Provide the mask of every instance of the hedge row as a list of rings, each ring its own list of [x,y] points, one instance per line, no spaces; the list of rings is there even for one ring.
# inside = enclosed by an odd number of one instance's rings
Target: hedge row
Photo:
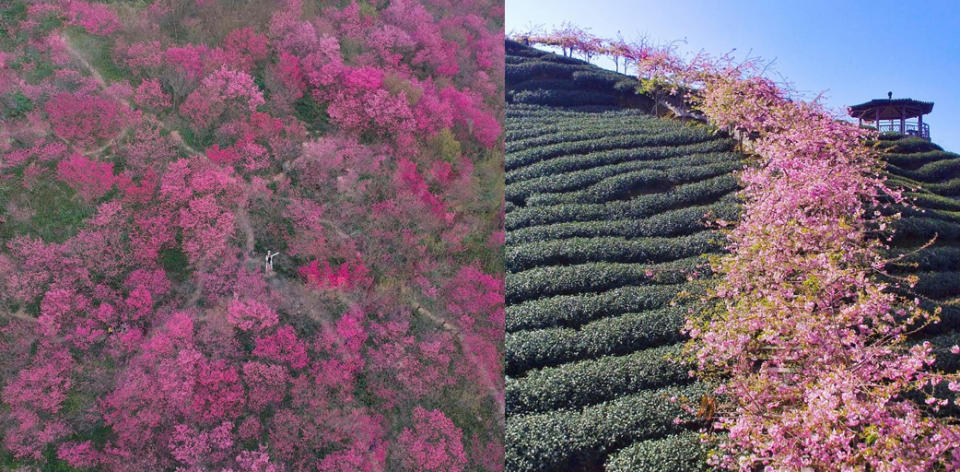
[[[947,271],[943,272],[914,272],[919,278],[918,282],[914,288],[915,291],[927,297],[939,299],[954,297],[960,294],[960,272],[954,271]]]
[[[627,76],[617,73],[612,73],[604,71],[578,71],[573,73],[572,78],[573,82],[579,87],[586,89],[611,90],[620,82],[626,79],[632,79],[632,77]]]
[[[954,246],[947,246],[935,245],[920,251],[909,249],[893,249],[891,255],[905,254],[904,258],[889,265],[889,270],[894,274],[914,273],[918,271],[960,271],[960,247]]]
[[[622,449],[609,457],[604,465],[604,471],[609,472],[635,472],[640,471],[673,472],[705,472],[713,469],[706,465],[707,453],[710,447],[702,442],[697,432],[691,431],[685,431],[658,439],[640,441]]]
[[[656,160],[636,160],[578,170],[566,173],[561,173],[508,184],[505,189],[506,199],[511,200],[523,200],[536,193],[554,193],[575,191],[609,178],[625,173],[643,170],[658,170],[670,172],[675,172],[680,169],[713,165],[723,165],[735,168],[742,167],[738,160],[737,156],[731,153],[700,153]]]
[[[574,130],[580,132],[595,130],[623,130],[624,126],[632,128],[638,127],[650,120],[649,116],[635,116],[629,115],[612,120],[595,120],[585,121],[550,116],[546,117],[539,116],[526,118],[512,118],[507,120],[505,130],[506,152],[512,152],[529,147],[522,145],[540,139],[549,140],[544,145],[562,141],[564,134]],[[637,132],[634,128],[631,132]]]
[[[938,149],[923,152],[911,153],[885,153],[880,157],[889,164],[888,169],[893,170],[897,169],[908,171],[917,169],[927,164],[950,159],[957,157],[955,154],[943,151]]]
[[[686,210],[685,206],[722,200],[726,204],[736,201],[736,196],[733,192],[738,188],[737,178],[732,175],[724,175],[688,184],[681,184],[662,193],[641,195],[630,200],[588,204],[564,204],[521,208],[504,222],[508,230],[517,230],[516,240],[524,239],[519,231],[532,226],[539,226],[563,223],[585,222],[601,220],[637,219]],[[705,212],[715,209],[707,207],[712,205],[699,205]],[[703,213],[699,213],[698,217],[702,219]]]
[[[639,351],[623,356],[609,356],[530,371],[523,378],[507,380],[505,389],[506,411],[507,416],[587,406],[644,390],[659,388],[683,383],[689,379],[688,371],[690,366],[680,361],[683,349],[682,344],[677,344]]]
[[[508,272],[519,272],[541,266],[554,265],[579,264],[604,261],[622,263],[638,262],[649,263],[665,262],[717,251],[724,247],[723,236],[706,231],[679,237],[660,237],[633,239],[618,237],[577,238],[553,240],[506,246],[505,259]]]
[[[736,162],[729,162],[694,167],[673,169],[669,171],[650,169],[629,172],[606,178],[584,189],[570,192],[537,194],[530,196],[526,201],[527,205],[542,206],[563,203],[598,203],[616,200],[625,200],[635,196],[652,193],[661,193],[674,185],[707,179],[730,173],[743,166]]]
[[[941,182],[929,183],[923,183],[922,187],[925,189],[938,194],[948,196],[960,196],[960,177],[956,177]]]
[[[672,146],[650,146],[641,148],[605,150],[591,153],[556,157],[520,168],[508,171],[506,175],[506,183],[510,184],[521,181],[540,177],[556,175],[561,173],[630,161],[643,160],[654,160],[700,153],[706,153],[730,151],[731,147],[731,141],[726,139],[713,139],[695,143]]]
[[[960,160],[957,155],[952,155],[951,158],[930,162],[925,164],[914,170],[909,170],[891,166],[887,169],[894,174],[925,182],[937,182],[956,177],[960,172]]]
[[[630,313],[602,318],[583,325],[578,329],[559,327],[511,332],[505,335],[505,370],[511,375],[524,373],[528,370],[607,355],[621,355],[644,349],[675,343],[683,339],[681,332],[686,312],[679,306]]]
[[[534,300],[506,306],[506,330],[510,332],[559,326],[575,327],[596,319],[632,312],[638,312],[665,307],[684,286],[652,285],[650,286],[629,286],[593,294],[566,295]]]
[[[691,127],[665,131],[651,135],[634,136],[630,137],[612,136],[589,140],[566,142],[544,146],[506,155],[506,170],[511,170],[561,156],[586,154],[593,152],[651,146],[672,146],[697,143],[713,140],[712,134],[705,128],[695,128]]]
[[[611,105],[618,104],[619,97],[606,93],[590,91],[574,90],[538,89],[536,90],[528,90],[515,93],[511,96],[514,102],[555,106]]]
[[[562,133],[567,134],[590,132],[579,138],[573,138],[544,143],[538,147],[527,147],[526,151],[535,151],[546,146],[568,145],[585,141],[616,138],[616,134],[609,134],[604,131],[619,131],[641,136],[653,136],[673,134],[687,130],[674,123],[666,122],[637,115],[630,115],[612,114],[605,111],[591,114],[581,113],[581,117],[560,117],[550,114],[529,116],[518,119],[508,119],[509,126],[521,128],[529,126],[543,126],[545,122],[560,127]],[[507,158],[514,156],[519,152],[515,149],[507,150]],[[531,92],[544,92],[544,90],[526,90],[516,92],[516,94]],[[562,108],[552,108],[556,110],[562,110]],[[587,91],[583,93],[598,93]]]
[[[507,218],[508,230],[507,238],[508,244],[573,237],[608,236],[640,237],[647,236],[665,236],[700,231],[704,225],[704,215],[710,213],[719,218],[736,219],[740,209],[734,189],[737,180],[730,177],[728,185],[701,185],[686,192],[670,192],[646,195],[627,201],[621,201],[602,204],[567,204],[542,207],[520,208]],[[715,202],[707,205],[696,205],[705,201]]]
[[[512,417],[507,422],[505,441],[505,469],[514,472],[526,472],[564,470],[574,470],[592,462],[601,460],[609,452],[642,439],[660,438],[669,434],[679,432],[681,427],[673,422],[677,418],[691,419],[677,404],[669,401],[670,397],[697,399],[708,393],[709,389],[700,383],[682,387],[672,387],[631,395],[573,412],[564,411]]]
[[[938,241],[949,240],[955,240],[960,238],[960,224],[942,220],[937,218],[925,217],[907,216],[894,222],[893,226],[896,231],[894,241],[900,241],[906,239],[913,239],[921,241],[925,241],[932,237],[934,234],[938,234]]]
[[[539,116],[560,119],[574,119],[578,117],[582,120],[585,116],[594,117],[600,114],[584,115],[584,110],[570,110],[524,104],[514,104],[506,108],[506,116],[508,120],[512,118],[527,118]],[[627,110],[616,108],[610,108],[603,112],[603,116],[619,116],[647,114],[640,110]]]
[[[517,64],[505,64],[505,78],[508,83],[517,83],[539,77],[549,77],[554,79],[563,78],[568,79],[572,77],[572,73],[578,69],[576,66],[558,63],[553,61],[528,61]],[[580,70],[584,70],[581,66]]]
[[[557,79],[533,79],[514,85],[506,92],[512,95],[522,91],[526,91],[546,89],[573,90],[577,88],[571,80]]]
[[[960,201],[953,198],[942,196],[928,192],[904,192],[904,196],[910,199],[914,205],[928,209],[936,209],[956,212],[960,212]]]
[[[936,150],[943,150],[940,146],[919,137],[907,137],[893,140],[880,140],[876,143],[879,148],[891,153],[921,153]]]
[[[694,256],[658,264],[634,264],[597,262],[566,266],[540,267],[517,273],[507,273],[506,278],[506,303],[517,303],[528,300],[561,295],[600,292],[620,287],[643,284],[666,284],[671,285],[681,283],[687,279],[688,274],[696,272],[704,276],[712,275],[708,260],[702,252]],[[651,276],[646,275],[646,271],[651,271]]]
[[[644,125],[649,118],[642,120],[606,120],[595,123],[590,122],[564,126],[551,133],[542,133],[534,137],[506,142],[506,153],[513,153],[531,148],[571,141],[576,141],[601,138],[607,136],[640,135],[649,135],[656,134],[658,130],[652,129]]]
[[[509,201],[505,201],[505,213],[510,213],[516,210],[517,209],[516,205]]]
[[[589,109],[568,109],[526,104],[513,104],[507,109],[508,127],[517,124],[516,120],[529,120],[536,117],[548,119],[539,123],[522,123],[528,125],[544,126],[548,124],[565,123],[571,126],[576,126],[580,123],[595,123],[600,122],[607,118],[612,119],[617,119],[625,117],[649,117],[650,115],[638,109],[627,109],[611,107],[593,110]],[[667,127],[670,123],[653,124]]]

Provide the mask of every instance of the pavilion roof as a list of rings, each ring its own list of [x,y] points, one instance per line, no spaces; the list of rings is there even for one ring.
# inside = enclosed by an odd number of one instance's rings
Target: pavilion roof
[[[879,111],[879,119],[885,120],[914,118],[931,112],[934,104],[933,102],[927,102],[905,98],[897,99],[875,99],[868,102],[852,106],[848,108],[849,115],[855,118],[861,118],[868,121],[874,121],[877,117],[877,111]]]

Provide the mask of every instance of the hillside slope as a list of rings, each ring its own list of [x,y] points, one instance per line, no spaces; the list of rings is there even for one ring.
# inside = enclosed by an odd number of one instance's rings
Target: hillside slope
[[[745,165],[732,140],[714,134],[706,127],[657,118],[645,112],[651,102],[633,94],[635,80],[574,60],[507,42],[506,311],[506,470],[511,471],[686,471],[702,469],[705,456],[694,431],[673,423],[681,411],[669,398],[683,396],[696,403],[707,389],[687,377],[687,368],[669,359],[680,352],[682,320],[693,299],[681,296],[696,289],[683,272],[703,272],[704,255],[722,252],[722,237],[703,226],[704,215],[731,220],[738,215],[736,170]],[[943,323],[927,328],[917,339],[932,339],[941,354],[958,339],[956,299],[960,294],[960,203],[948,197],[960,195],[959,160],[931,144],[911,139],[881,141],[897,184],[923,185],[925,190],[911,194],[925,211],[905,210],[893,248],[895,253],[907,252],[939,234],[936,244],[905,258],[891,268],[896,275],[919,274],[918,295],[929,306],[944,305]],[[947,356],[941,356],[940,367],[953,368]]]

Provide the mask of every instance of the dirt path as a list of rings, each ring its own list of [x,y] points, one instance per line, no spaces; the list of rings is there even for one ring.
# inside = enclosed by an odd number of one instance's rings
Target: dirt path
[[[61,33],[59,36],[66,50],[82,67],[94,80],[104,94],[132,109],[134,108],[130,101],[110,91],[107,83],[98,70],[90,64],[88,60],[74,47],[67,36]],[[178,131],[168,126],[166,122],[154,115],[141,109],[143,116],[147,118],[150,122],[158,125],[163,129],[169,132],[171,137],[175,143],[190,154],[202,154],[201,152],[193,148],[183,140]],[[90,152],[100,153],[113,143],[108,143],[100,148]]]
[[[478,372],[478,379],[484,389],[496,401],[498,408],[498,422],[502,428],[505,424],[505,405],[502,390],[486,375],[489,370],[476,356],[466,350],[464,337],[460,329],[441,317],[434,314],[418,303],[413,303],[415,311],[423,315],[438,325],[444,330],[456,336],[469,363],[475,366]],[[68,37],[61,33],[60,37],[68,53],[81,64],[84,70],[88,72],[105,94],[133,109],[129,100],[118,96],[110,91],[107,83],[100,73],[71,43]],[[244,235],[244,248],[248,254],[253,254],[255,238],[248,214],[244,208],[237,208],[235,212],[237,226]],[[143,116],[167,131],[175,143],[190,154],[203,154],[184,141],[177,130],[170,128],[165,122],[154,115],[144,111]],[[198,283],[188,302],[188,306],[197,304],[201,295]],[[345,238],[350,237],[330,222],[330,224],[338,235]],[[113,144],[113,141],[91,152],[99,154]],[[404,295],[409,293],[404,289]]]

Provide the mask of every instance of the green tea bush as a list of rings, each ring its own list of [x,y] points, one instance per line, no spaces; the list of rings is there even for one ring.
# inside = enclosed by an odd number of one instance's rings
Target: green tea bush
[[[569,231],[578,235],[590,235],[589,225],[577,225],[581,223],[616,220],[648,218],[652,220],[685,221],[693,217],[701,228],[704,213],[724,211],[720,207],[735,209],[735,195],[730,194],[736,189],[737,183],[735,176],[725,175],[694,183],[680,185],[664,193],[641,195],[630,200],[588,204],[563,204],[521,208],[506,220],[507,229],[511,231],[508,241],[536,241],[542,238],[536,234],[542,231],[562,233]],[[552,230],[537,226],[564,225],[585,229],[579,230]],[[639,230],[633,231],[627,228],[627,234],[643,235]]]
[[[540,89],[536,90],[528,90],[516,93],[512,96],[515,102],[558,106],[606,105],[613,105],[617,103],[618,98],[608,94],[597,92],[574,90],[559,90],[555,89],[549,90]]]
[[[564,265],[603,261],[622,263],[637,262],[650,263],[665,262],[717,251],[723,248],[722,238],[707,231],[703,231],[692,235],[676,237],[660,237],[633,239],[618,237],[576,238],[552,240],[509,246],[506,250],[505,259],[508,272],[519,272],[548,265]]]
[[[710,153],[708,154],[696,154],[658,160],[637,160],[596,167],[532,179],[508,184],[505,190],[507,200],[523,200],[536,193],[551,193],[568,192],[580,189],[608,178],[622,174],[642,170],[660,170],[666,172],[676,172],[680,169],[712,165],[735,169],[741,165],[727,153]]]
[[[548,160],[542,161],[512,170],[507,173],[506,180],[508,184],[525,180],[555,175],[565,172],[624,162],[642,160],[654,160],[700,153],[707,153],[729,151],[731,147],[731,141],[724,139],[715,139],[695,143],[670,146],[649,146],[641,148],[634,148],[609,150],[566,156],[553,156]]]
[[[581,293],[592,293],[625,286],[644,284],[678,284],[687,279],[687,274],[698,272],[709,275],[708,259],[699,255],[661,264],[632,264],[599,262],[567,266],[540,267],[517,273],[507,273],[506,301],[511,303],[551,296]]]
[[[684,128],[655,134],[631,137],[614,136],[584,141],[566,142],[526,150],[522,152],[513,153],[506,156],[506,170],[510,170],[565,155],[584,154],[592,152],[651,146],[669,146],[699,143],[710,140],[712,136],[708,130],[695,128]]]
[[[665,306],[674,299],[681,286],[657,285],[656,286],[624,287],[611,290],[602,293],[558,296],[508,305],[506,309],[506,330],[509,332],[558,326],[575,327],[596,319],[631,312],[640,312]]]
[[[562,411],[513,417],[507,426],[505,439],[506,449],[505,461],[506,469],[517,472],[529,472],[574,469],[577,462],[600,458],[606,453],[641,439],[662,437],[668,434],[679,432],[681,427],[673,422],[675,418],[688,416],[677,404],[670,402],[670,398],[698,398],[707,393],[708,387],[698,383],[687,386],[667,388],[639,393],[585,408],[579,411]]]
[[[634,351],[674,343],[684,338],[680,332],[683,321],[683,307],[665,307],[659,309],[628,313],[617,316],[601,318],[583,325],[579,329],[560,327],[519,331],[505,334],[505,367],[511,375],[525,372],[531,369],[600,356],[627,354]]]
[[[616,452],[609,457],[604,466],[605,472],[625,472],[646,471],[669,472],[705,472],[712,469],[706,465],[708,446],[702,443],[698,433],[691,431],[684,431],[677,434],[672,434],[662,438],[637,442]]]
[[[581,190],[558,193],[535,194],[526,199],[527,205],[548,205],[562,203],[596,203],[627,199],[635,195],[668,190],[668,186],[698,181],[728,174],[741,166],[738,162],[727,162],[691,167],[684,167],[670,170],[646,169],[628,172],[605,178]]]
[[[644,390],[684,383],[688,378],[689,366],[679,361],[683,345],[677,344],[639,351],[623,356],[609,356],[530,371],[520,378],[506,380],[506,415],[513,415],[587,406]]]

